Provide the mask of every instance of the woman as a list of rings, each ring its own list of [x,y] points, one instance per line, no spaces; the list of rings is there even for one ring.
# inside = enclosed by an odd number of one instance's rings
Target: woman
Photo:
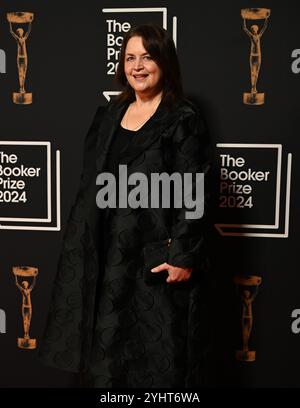
[[[85,141],[84,161],[79,192],[71,212],[64,238],[44,342],[40,352],[42,358],[47,364],[72,371],[84,373],[84,384],[94,387],[169,387],[202,385],[207,339],[205,302],[206,292],[205,279],[204,218],[185,219],[185,208],[142,207],[134,208],[100,208],[95,205],[95,197],[99,197],[99,187],[96,188],[95,176],[107,172],[119,177],[119,165],[127,166],[128,175],[137,172],[148,175],[154,172],[207,173],[207,139],[203,120],[193,105],[183,97],[178,60],[174,44],[167,31],[155,25],[148,24],[132,28],[124,39],[116,78],[125,89],[116,101],[98,109]]]

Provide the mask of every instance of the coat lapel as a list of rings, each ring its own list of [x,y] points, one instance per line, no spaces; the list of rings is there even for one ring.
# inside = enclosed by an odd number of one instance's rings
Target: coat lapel
[[[176,109],[168,110],[164,105],[160,104],[151,119],[151,127],[147,126],[141,137],[138,136],[133,138],[132,142],[120,157],[122,160],[122,164],[129,164],[134,159],[141,154],[160,136],[163,129],[165,127],[175,119],[176,115]],[[103,171],[113,138],[114,132],[116,131],[129,104],[124,102],[123,104],[110,110],[104,118],[102,124],[99,129],[96,157],[96,164],[97,174]]]
[[[99,128],[96,149],[96,169],[98,174],[102,171],[105,165],[110,146],[113,139],[114,132],[116,131],[119,124],[127,108],[128,103],[124,103],[117,107],[113,107],[107,111]]]
[[[95,247],[98,252],[98,256],[101,256],[101,247],[102,243],[100,239],[100,225],[103,215],[103,210],[99,209],[96,204],[96,196],[98,191],[98,187],[96,184],[96,177],[104,168],[109,148],[113,138],[114,132],[115,132],[122,117],[125,112],[128,105],[123,103],[121,106],[116,107],[112,106],[108,107],[101,120],[97,134],[95,149],[95,160],[94,169],[96,169],[95,177],[91,177],[91,178],[86,189],[85,208],[85,214],[95,245]],[[93,167],[93,162],[89,164]]]
[[[134,159],[140,155],[150,147],[163,133],[176,118],[178,115],[175,108],[168,110],[164,105],[160,104],[151,119],[151,123],[145,125],[145,128],[141,134],[135,135],[131,142],[128,146],[122,153],[120,157],[120,161],[124,164],[129,165]]]

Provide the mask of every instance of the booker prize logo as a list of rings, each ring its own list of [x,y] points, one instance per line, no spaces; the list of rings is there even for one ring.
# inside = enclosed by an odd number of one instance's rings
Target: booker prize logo
[[[237,286],[238,291],[240,295],[242,303],[242,350],[236,351],[236,359],[240,361],[255,361],[256,357],[256,352],[249,349],[249,340],[253,324],[253,316],[252,305],[253,301],[257,294],[262,278],[257,276],[237,276],[234,278],[234,282]]]
[[[18,347],[24,349],[36,349],[36,339],[31,339],[29,333],[31,320],[32,316],[32,312],[31,293],[34,287],[36,282],[36,278],[38,274],[38,269],[33,267],[21,266],[16,266],[11,269],[15,277],[15,282],[17,287],[20,291],[22,296],[22,314],[23,322],[24,336],[18,339]]]
[[[9,23],[10,28],[10,32],[13,37],[17,43],[17,62],[19,81],[19,85],[20,87],[19,92],[13,92],[13,102],[16,104],[22,104],[24,105],[32,103],[32,93],[27,93],[25,90],[25,82],[28,63],[28,58],[27,54],[26,41],[31,31],[31,24],[34,18],[34,14],[29,12],[11,12],[7,14],[7,19]],[[12,24],[18,25],[14,31]],[[27,31],[24,31],[24,25],[27,24]]]
[[[251,44],[250,52],[250,56],[249,63],[250,61],[251,83],[251,92],[244,92],[243,97],[243,103],[250,105],[260,105],[264,104],[264,93],[259,93],[257,90],[257,82],[261,64],[262,57],[261,52],[261,38],[267,27],[268,19],[272,10],[263,8],[250,8],[241,10],[241,15],[243,19],[243,26],[244,30],[249,37]],[[258,24],[254,24],[258,20],[264,20],[264,25],[260,28]],[[247,28],[246,20],[249,20],[251,25],[249,30],[248,26]]]
[[[2,140],[0,143],[0,230],[36,230],[59,231],[61,227],[60,180],[60,151],[56,150],[55,158],[54,160],[50,141],[23,141]],[[56,225],[50,225],[56,222]]]
[[[220,164],[219,211],[217,215],[215,227],[222,236],[260,237],[277,238],[287,238],[289,234],[289,222],[291,187],[292,161],[292,153],[284,154],[285,150],[281,144],[251,143],[218,143]]]

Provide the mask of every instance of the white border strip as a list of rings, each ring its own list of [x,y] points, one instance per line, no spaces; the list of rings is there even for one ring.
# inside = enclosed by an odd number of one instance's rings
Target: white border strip
[[[111,96],[115,96],[121,93],[121,91],[103,91],[102,93],[104,97],[105,97],[108,102],[110,101],[111,97]]]
[[[173,39],[176,49],[177,47],[177,16],[173,16],[172,22],[173,24]]]
[[[162,12],[163,14],[163,28],[167,29],[167,8],[163,7],[159,7],[155,8],[156,7],[152,8],[104,8],[102,9],[103,13],[113,13],[132,12]]]

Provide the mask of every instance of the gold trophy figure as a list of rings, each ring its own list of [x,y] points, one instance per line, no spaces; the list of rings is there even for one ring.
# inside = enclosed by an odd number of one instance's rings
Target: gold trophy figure
[[[243,308],[242,309],[242,333],[243,345],[242,350],[236,351],[236,356],[237,360],[242,361],[255,361],[256,355],[256,351],[249,351],[249,340],[253,324],[253,318],[252,305],[253,301],[257,294],[258,288],[261,283],[262,278],[257,276],[236,276],[234,279],[235,284],[237,285],[242,299]]]
[[[18,347],[24,349],[36,349],[36,339],[30,339],[29,332],[32,314],[31,292],[35,286],[38,269],[33,267],[19,266],[17,267],[13,267],[13,273],[15,276],[15,282],[22,295],[22,311],[24,334],[24,338],[18,338]],[[32,282],[30,285],[30,281],[26,280],[22,280],[20,285],[18,278],[32,278]]]
[[[261,64],[261,38],[267,27],[268,21],[271,11],[270,9],[262,8],[251,8],[247,9],[241,9],[241,15],[243,19],[243,28],[246,33],[249,37],[251,42],[250,57],[251,87],[251,92],[249,93],[245,92],[243,95],[243,103],[251,105],[260,105],[264,104],[264,93],[258,93],[256,87]],[[246,20],[256,20],[265,19],[264,24],[261,29],[257,24],[252,24],[249,31],[246,24]]]
[[[19,79],[20,91],[18,92],[13,92],[13,102],[17,104],[32,104],[32,93],[27,93],[25,90],[25,81],[28,63],[28,59],[26,45],[26,41],[31,31],[31,24],[33,20],[34,14],[29,12],[12,12],[7,14],[7,19],[9,23],[10,27],[10,32],[12,36],[13,36],[17,43],[17,63]],[[28,23],[28,30],[24,34],[24,29],[20,27],[16,29],[16,31],[13,30],[12,23],[19,24]]]

